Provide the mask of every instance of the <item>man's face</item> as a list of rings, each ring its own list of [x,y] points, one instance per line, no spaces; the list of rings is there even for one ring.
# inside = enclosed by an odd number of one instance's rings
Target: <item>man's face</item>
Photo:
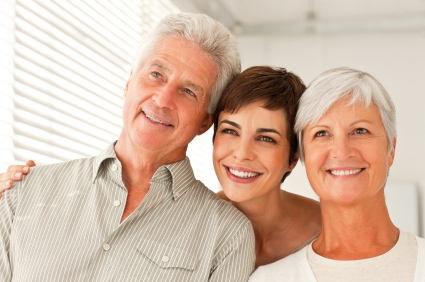
[[[204,53],[200,48],[185,40],[172,37],[161,39],[148,58],[137,72],[131,74],[126,86],[123,113],[125,135],[134,147],[164,155],[170,160],[177,161],[185,157],[188,143],[197,135],[204,133],[212,125],[212,118],[207,112],[212,87],[217,77],[217,67]]]

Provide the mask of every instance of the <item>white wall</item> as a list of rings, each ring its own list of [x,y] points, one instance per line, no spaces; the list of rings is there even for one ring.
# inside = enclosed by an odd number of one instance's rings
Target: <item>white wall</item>
[[[332,34],[322,35],[312,34],[292,36],[242,36],[238,37],[243,69],[255,65],[270,65],[283,67],[300,75],[307,84],[320,73],[333,67],[348,66],[368,72],[377,78],[384,86],[390,94],[395,104],[397,110],[398,136],[395,162],[390,172],[388,183],[401,190],[405,182],[406,187],[416,186],[419,192],[419,226],[421,235],[425,235],[425,116],[425,31],[420,31],[406,32]],[[282,187],[287,190],[315,198],[317,197],[312,191],[305,176],[304,167],[300,163]],[[400,200],[400,210],[408,209],[412,206],[408,202]]]

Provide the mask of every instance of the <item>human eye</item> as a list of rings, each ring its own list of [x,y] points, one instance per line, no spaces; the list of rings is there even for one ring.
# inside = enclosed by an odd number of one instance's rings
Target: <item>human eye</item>
[[[221,133],[228,134],[237,135],[237,132],[235,130],[227,128],[225,128],[221,130]]]
[[[367,134],[369,131],[367,129],[363,128],[357,128],[354,130],[354,134]]]
[[[191,96],[197,97],[196,96],[196,95],[193,91],[189,89],[185,89],[185,92]]]
[[[317,132],[316,132],[314,136],[315,137],[324,137],[329,135],[327,131],[322,130]]]
[[[151,75],[156,78],[161,78],[162,76],[159,72],[155,71],[153,71],[152,70]]]
[[[276,143],[276,142],[273,138],[266,136],[260,136],[258,139],[258,140],[272,143]]]

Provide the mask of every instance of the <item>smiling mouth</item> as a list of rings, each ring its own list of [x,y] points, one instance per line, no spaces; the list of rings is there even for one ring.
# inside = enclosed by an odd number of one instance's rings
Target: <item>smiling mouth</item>
[[[328,170],[329,173],[336,176],[342,176],[353,175],[357,174],[365,169],[363,168],[359,168],[361,169],[349,170]]]
[[[143,112],[146,117],[146,118],[155,123],[160,124],[167,126],[172,126],[171,124],[167,124],[163,122],[160,120],[156,119],[153,117],[149,115],[144,112]]]
[[[252,178],[260,175],[262,173],[253,172],[241,171],[237,170],[227,167],[228,170],[231,174],[240,178]]]

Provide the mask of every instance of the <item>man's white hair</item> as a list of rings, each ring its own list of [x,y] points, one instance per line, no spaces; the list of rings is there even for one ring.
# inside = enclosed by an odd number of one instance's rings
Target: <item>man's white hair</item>
[[[151,53],[158,42],[167,37],[174,37],[184,39],[195,44],[210,57],[217,67],[218,72],[218,76],[212,88],[211,97],[208,108],[208,113],[213,114],[223,91],[227,84],[239,74],[241,70],[241,65],[236,40],[229,30],[220,23],[206,15],[202,14],[182,13],[168,15],[160,21],[158,25],[151,30],[143,40],[136,53],[132,66],[133,73],[137,72]]]

